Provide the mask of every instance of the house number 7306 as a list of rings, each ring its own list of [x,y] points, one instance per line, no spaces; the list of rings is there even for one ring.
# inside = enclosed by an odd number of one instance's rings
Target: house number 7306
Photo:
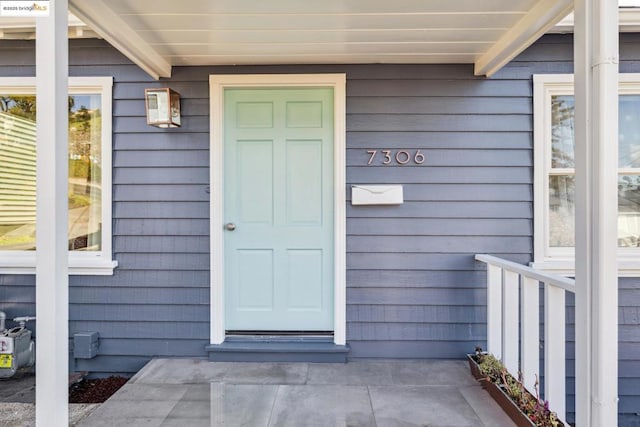
[[[374,163],[379,151],[383,158],[382,165],[388,165],[395,161],[396,164],[404,165],[413,161],[414,164],[422,164],[425,160],[425,156],[418,150],[414,152],[407,150],[400,150],[396,151],[390,150],[368,150],[367,152],[370,156],[369,160],[367,164],[370,165]]]

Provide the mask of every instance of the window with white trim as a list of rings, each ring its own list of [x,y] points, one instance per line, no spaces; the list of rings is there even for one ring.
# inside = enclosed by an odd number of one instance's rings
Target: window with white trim
[[[573,75],[535,75],[534,83],[534,267],[569,275],[574,275],[574,237],[575,229],[574,214],[575,175],[574,152],[574,116]],[[621,74],[619,86],[619,138],[617,142],[619,151],[618,182],[618,226],[619,270],[621,276],[640,276],[640,74]]]
[[[112,260],[111,236],[111,151],[112,77],[70,77],[69,82],[69,171],[68,192],[69,214],[68,234],[69,250],[69,274],[112,274],[117,263]],[[31,78],[0,78],[0,274],[27,274],[35,272],[36,250],[35,228],[36,212],[36,79]]]

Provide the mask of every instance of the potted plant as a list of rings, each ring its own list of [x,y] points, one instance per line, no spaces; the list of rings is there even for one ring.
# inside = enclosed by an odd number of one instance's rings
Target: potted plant
[[[485,352],[480,348],[476,348],[475,353],[467,355],[471,372],[474,377],[480,381],[482,385],[509,416],[518,426],[559,427],[565,427],[564,423],[560,421],[555,413],[549,410],[549,403],[539,398],[538,380],[536,376],[535,389],[535,396],[528,391],[524,386],[521,378],[517,379],[507,372],[503,364],[492,355]]]

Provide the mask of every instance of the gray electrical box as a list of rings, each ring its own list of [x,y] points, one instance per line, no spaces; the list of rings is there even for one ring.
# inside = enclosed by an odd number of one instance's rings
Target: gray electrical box
[[[74,358],[81,359],[90,359],[96,356],[98,351],[99,345],[99,332],[80,332],[73,335]]]

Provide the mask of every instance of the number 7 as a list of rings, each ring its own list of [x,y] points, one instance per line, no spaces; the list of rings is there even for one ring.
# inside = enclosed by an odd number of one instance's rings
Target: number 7
[[[371,156],[367,164],[369,165],[372,164],[373,161],[377,153],[377,150],[368,150],[367,153],[371,155]]]

